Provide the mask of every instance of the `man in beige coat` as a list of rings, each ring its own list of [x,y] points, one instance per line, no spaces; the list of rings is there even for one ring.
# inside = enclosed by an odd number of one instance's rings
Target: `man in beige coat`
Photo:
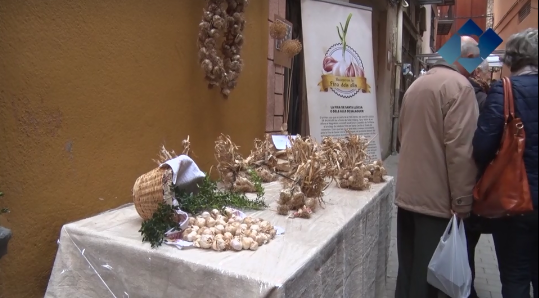
[[[465,219],[470,212],[473,200],[472,193],[477,171],[472,156],[472,141],[479,115],[478,106],[474,90],[467,78],[468,74],[461,65],[450,65],[444,62],[439,62],[426,74],[417,79],[405,93],[400,114],[399,137],[401,143],[396,191],[396,203],[398,207],[397,224],[397,239],[399,267],[395,298],[438,298],[439,291],[427,283],[428,264],[453,214]],[[480,54],[476,43],[471,37],[462,37],[462,57],[476,57]]]

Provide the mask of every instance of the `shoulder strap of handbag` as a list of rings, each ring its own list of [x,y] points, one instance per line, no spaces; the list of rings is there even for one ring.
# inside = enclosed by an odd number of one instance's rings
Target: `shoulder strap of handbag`
[[[512,84],[510,78],[506,77],[503,78],[504,100],[504,110],[505,124],[508,124],[508,122],[515,118],[514,99],[513,95]]]

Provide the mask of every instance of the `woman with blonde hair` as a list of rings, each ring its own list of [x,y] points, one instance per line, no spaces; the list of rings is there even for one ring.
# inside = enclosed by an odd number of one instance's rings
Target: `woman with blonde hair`
[[[530,282],[533,286],[533,298],[538,298],[538,212],[538,116],[539,112],[538,103],[538,29],[530,28],[511,36],[507,41],[503,62],[511,71],[510,79],[512,87],[516,117],[521,118],[526,137],[523,157],[534,211],[528,214],[497,219],[492,226],[492,233],[499,265],[500,277],[502,284],[502,297],[507,298],[530,298]],[[499,149],[505,125],[504,112],[504,89],[503,82],[499,81],[492,85],[479,118],[476,132],[473,141],[473,155],[481,174],[495,157]]]

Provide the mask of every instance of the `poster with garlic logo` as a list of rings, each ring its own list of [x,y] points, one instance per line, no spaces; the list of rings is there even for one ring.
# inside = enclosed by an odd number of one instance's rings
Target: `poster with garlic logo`
[[[375,85],[372,36],[372,12],[370,8],[338,1],[322,0],[302,0],[301,4],[305,66],[305,76],[308,104],[310,135],[320,142],[325,137],[343,138],[347,136],[349,132],[366,137],[370,141],[368,149],[370,159],[381,159],[378,132],[378,126]]]

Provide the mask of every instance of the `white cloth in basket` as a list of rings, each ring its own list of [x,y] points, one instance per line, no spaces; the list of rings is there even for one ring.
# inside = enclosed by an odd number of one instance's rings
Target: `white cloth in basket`
[[[162,168],[165,164],[170,166],[173,172],[173,181],[175,186],[179,188],[188,192],[196,192],[197,188],[197,184],[202,181],[205,177],[205,175],[199,168],[196,164],[190,157],[185,155],[181,155],[162,164],[161,166]]]

